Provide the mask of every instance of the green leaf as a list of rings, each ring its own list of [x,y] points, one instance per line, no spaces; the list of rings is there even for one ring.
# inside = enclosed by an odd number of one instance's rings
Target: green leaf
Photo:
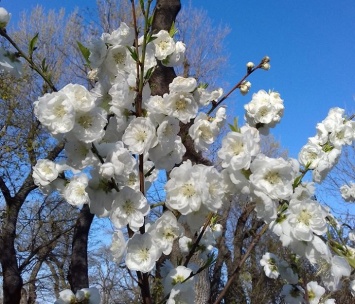
[[[137,62],[138,60],[138,55],[135,49],[131,48],[132,47],[127,47],[127,48],[129,51],[133,60]]]
[[[175,22],[173,22],[171,27],[169,31],[169,35],[172,37],[174,37],[174,36],[178,31],[176,27],[175,26]]]
[[[147,36],[147,43],[151,42],[156,39],[158,38],[155,36],[153,36],[149,33]]]
[[[156,67],[151,67],[153,68],[148,69],[146,73],[144,78],[147,80],[149,80],[155,68]]]
[[[89,57],[90,55],[90,50],[83,45],[83,44],[78,41],[77,40],[77,44],[79,49],[85,60],[88,65],[90,65]]]
[[[238,118],[237,116],[234,120],[234,121],[233,125],[229,124],[228,124],[231,130],[232,131],[240,133],[240,128],[238,126]]]
[[[140,6],[143,13],[144,13],[145,10],[144,5],[144,0],[140,0]]]
[[[44,73],[45,71],[45,74],[48,70],[48,65],[46,63],[46,58],[44,58],[41,63],[41,67]]]
[[[36,46],[38,39],[39,35],[38,31],[33,38],[31,40],[29,44],[29,56],[31,59],[34,51],[35,49],[36,51]]]
[[[293,185],[293,187],[294,189],[299,186],[302,181],[302,180],[304,176],[302,173],[300,176],[299,174],[299,176],[295,178]]]
[[[201,83],[198,85],[198,89],[199,88],[207,89],[209,85],[208,83]]]
[[[147,23],[149,27],[151,27],[153,22],[154,16],[154,14],[152,14],[148,19]]]

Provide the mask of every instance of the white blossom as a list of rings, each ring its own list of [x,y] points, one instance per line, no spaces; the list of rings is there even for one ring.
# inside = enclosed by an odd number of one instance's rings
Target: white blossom
[[[38,186],[46,186],[48,185],[58,177],[59,171],[57,165],[52,161],[45,159],[39,159],[36,164],[33,168],[33,172],[32,174],[34,181],[34,183]]]
[[[272,91],[268,92],[261,90],[253,94],[251,102],[244,106],[245,110],[246,110],[245,117],[249,125],[256,127],[265,127],[266,129],[274,127],[281,119],[284,110],[283,101],[280,97],[279,93]]]
[[[310,304],[318,304],[321,298],[325,292],[325,288],[321,287],[316,281],[312,281],[307,283],[307,289],[308,299]]]
[[[114,232],[112,236],[112,241],[110,249],[110,251],[112,255],[114,261],[119,264],[121,261],[126,251],[126,242],[123,234],[121,230],[118,230]]]
[[[161,252],[156,245],[153,240],[150,234],[146,233],[142,235],[140,234],[136,234],[128,241],[127,246],[126,264],[129,269],[133,271],[140,271],[146,273],[152,270],[155,266],[155,262],[160,258]]]
[[[172,289],[172,288],[179,289],[181,293],[189,290],[194,288],[194,277],[189,278],[193,271],[190,269],[184,266],[178,266],[170,271],[167,276],[163,279],[164,294],[166,295],[170,293]],[[190,278],[187,280],[185,279]]]
[[[133,231],[137,231],[141,227],[144,225],[144,216],[147,215],[150,210],[149,206],[146,199],[140,191],[136,191],[129,187],[123,187],[116,195],[113,203],[112,208],[110,215],[110,219],[116,228],[120,228],[124,227],[128,224]]]
[[[47,93],[34,102],[34,112],[41,124],[47,127],[51,133],[55,134],[62,133],[66,133],[72,130],[74,126],[75,118],[75,110],[73,105],[65,94],[60,92],[54,92],[52,93]]]
[[[179,76],[178,76],[173,79],[173,80],[169,85],[169,90],[171,94],[172,92],[179,93],[185,93],[192,92],[196,89],[197,85],[196,79],[191,77],[186,78]]]
[[[347,186],[346,184],[340,187],[340,190],[342,198],[347,202],[354,202],[355,200],[355,184],[354,182],[350,182]]]
[[[166,183],[165,187],[166,193],[166,204],[168,208],[177,210],[183,214],[187,214],[190,212],[199,210],[201,205],[207,196],[207,190],[200,175],[198,171],[194,170],[194,169],[190,160],[187,160],[182,164],[178,167],[173,169],[170,174],[170,180]]]
[[[165,211],[161,217],[150,227],[148,231],[152,235],[153,240],[165,255],[167,255],[171,253],[172,248],[174,240],[183,235],[184,229],[181,224],[178,223],[176,218],[174,214],[170,211]]]
[[[64,197],[68,203],[74,206],[81,206],[85,204],[89,203],[89,197],[87,191],[86,193],[86,188],[88,185],[88,178],[86,174],[81,174],[79,175],[75,175],[65,187],[63,194]]]
[[[265,273],[265,274],[267,277],[275,279],[278,278],[279,274],[278,265],[279,261],[277,256],[272,253],[266,252],[268,253],[265,253],[260,261],[260,265],[263,266]]]
[[[149,158],[154,162],[157,169],[164,169],[170,171],[177,164],[181,163],[186,150],[185,146],[183,144],[180,136],[176,136],[173,145],[167,147],[167,146],[159,144],[153,148],[149,150]]]
[[[194,141],[195,151],[207,151],[210,146],[215,140],[219,132],[219,128],[214,124],[210,123],[210,118],[204,112],[200,112],[196,117],[193,123],[188,132],[190,136]]]
[[[72,84],[70,83],[60,90],[60,91],[66,95],[76,111],[80,111],[85,112],[92,110],[95,106],[95,98],[93,94],[87,90],[84,86],[77,84]]]
[[[122,22],[121,21],[119,28],[113,31],[112,32],[111,34],[107,33],[102,34],[102,40],[106,43],[113,45],[119,45],[130,46],[133,44],[135,36],[133,28],[130,28],[126,23]]]
[[[341,287],[341,283],[340,279],[344,276],[346,277],[350,276],[351,268],[346,259],[342,257],[338,256],[334,256],[328,260],[319,260],[318,263],[320,268],[319,273],[322,279],[323,284],[328,290],[332,291],[336,291]]]
[[[185,57],[185,55],[186,47],[184,43],[180,41],[177,41],[175,44],[175,49],[173,53],[169,55],[162,61],[163,65],[170,67],[174,67],[179,65],[182,64]]]
[[[177,92],[173,92],[166,96],[167,102],[167,114],[174,117],[178,118],[182,123],[188,123],[191,119],[195,118],[198,111],[198,105],[194,99],[193,95],[191,93]]]
[[[166,59],[166,57],[172,54],[175,50],[175,43],[173,39],[166,30],[161,30],[157,33],[152,36],[156,38],[152,41],[155,47],[155,55],[157,59],[162,60]]]
[[[86,143],[90,143],[96,141],[98,141],[104,136],[105,132],[104,128],[107,123],[107,113],[104,109],[100,108],[94,108],[87,112],[77,112],[75,119],[75,124],[72,130],[72,134],[80,141]]]
[[[127,145],[129,150],[133,153],[142,154],[146,152],[151,148],[152,148],[158,143],[157,141],[155,128],[153,124],[149,118],[137,117],[132,120],[129,124],[121,140]]]
[[[250,164],[253,157],[259,152],[260,148],[259,143],[260,139],[258,133],[256,129],[247,127],[243,127],[240,132],[230,132],[223,138],[222,143],[222,147],[218,152],[218,156],[222,161],[222,167],[229,168],[234,171],[242,169],[249,169]]]
[[[90,52],[89,58],[88,59],[92,68],[99,68],[102,63],[104,60],[107,53],[107,47],[105,43],[102,39],[93,39],[95,40],[91,40],[88,46],[88,48]]]
[[[293,191],[292,185],[295,177],[298,172],[298,166],[296,162],[292,160],[288,161],[281,158],[273,159],[261,154],[259,154],[251,164],[250,169],[252,173],[249,178],[254,187],[259,190],[263,192],[273,199],[288,199],[292,195]]]
[[[290,201],[288,212],[289,211],[290,213],[288,217],[289,222],[292,228],[292,233],[295,238],[301,241],[311,241],[313,238],[313,233],[320,235],[324,234],[327,230],[325,215],[319,203],[313,200],[308,199],[301,202]]]

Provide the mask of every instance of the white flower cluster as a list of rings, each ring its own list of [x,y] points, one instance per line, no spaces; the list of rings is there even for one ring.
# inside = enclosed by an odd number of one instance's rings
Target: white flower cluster
[[[342,198],[347,202],[355,202],[355,184],[354,182],[350,182],[349,185],[344,185],[340,187],[340,190]]]
[[[268,252],[266,253],[265,253],[260,261],[260,265],[263,266],[266,276],[270,278],[275,279],[279,277],[280,276],[290,284],[297,284],[298,282],[298,276],[296,272],[291,268],[287,262],[278,258],[275,254]]]
[[[350,145],[355,138],[355,124],[352,120],[347,120],[344,115],[345,110],[338,108],[331,108],[327,117],[320,123],[317,124],[317,132],[316,136],[309,138],[307,143],[301,150],[298,157],[301,165],[308,169],[312,170],[313,180],[318,183],[322,182],[328,173],[336,164],[340,156],[343,145]]]
[[[85,301],[85,303],[92,304],[99,304],[101,299],[100,294],[98,289],[94,287],[90,287],[92,288],[84,288],[80,290],[78,290],[75,295],[70,289],[66,289],[62,291],[59,294],[59,298],[53,303],[56,304],[66,304],[81,303]]]
[[[277,92],[259,91],[245,107],[246,124],[241,127],[235,126],[222,140],[222,145],[218,152],[220,171],[213,166],[192,163],[189,159],[183,161],[186,149],[179,134],[181,125],[188,126],[188,141],[192,138],[196,152],[205,152],[216,139],[226,119],[226,108],[219,107],[214,118],[199,110],[212,103],[214,108],[222,94],[221,89],[209,92],[192,78],[176,77],[169,86],[169,92],[162,96],[152,96],[148,79],[158,60],[169,67],[181,62],[185,49],[183,44],[173,40],[166,31],[159,31],[150,42],[139,37],[137,46],[133,48],[135,31],[123,23],[118,29],[91,43],[89,61],[93,71],[90,76],[96,79],[95,87],[90,91],[80,85],[69,84],[58,92],[44,95],[35,102],[35,116],[56,137],[65,140],[66,163],[60,165],[47,160],[39,160],[33,171],[34,182],[45,192],[57,190],[73,205],[89,204],[91,212],[101,217],[109,217],[117,230],[113,237],[111,250],[117,263],[124,260],[130,270],[146,273],[154,270],[156,262],[162,255],[170,255],[174,241],[178,241],[180,251],[187,257],[195,240],[186,236],[182,224],[201,237],[196,251],[204,262],[208,261],[223,227],[211,224],[201,229],[210,213],[219,213],[231,197],[238,193],[254,204],[257,217],[268,223],[285,247],[289,246],[295,253],[306,258],[322,271],[323,284],[329,290],[337,290],[341,277],[350,275],[350,267],[345,257],[331,254],[330,246],[321,237],[327,232],[330,213],[314,199],[314,184],[301,182],[300,165],[313,172],[313,180],[319,183],[335,164],[343,144],[350,144],[354,139],[354,123],[344,118],[344,110],[336,108],[331,110],[327,118],[317,126],[318,133],[300,152],[299,160],[268,157],[260,153],[260,133],[265,134],[280,121],[284,110],[283,101]],[[170,265],[168,260],[161,272],[165,295],[169,297],[168,303],[193,303],[193,277],[199,269],[193,266]],[[274,278],[281,276],[290,284],[284,286],[283,295],[287,300],[293,301],[290,297],[303,298],[306,292],[315,296],[312,303],[318,303],[324,292],[313,281],[307,285],[307,291],[297,286],[298,278],[286,262],[270,254],[265,254],[261,262],[268,276]],[[158,175],[157,169],[171,171],[164,188],[164,206],[168,209],[152,223],[148,223],[151,208],[145,194]],[[137,76],[142,72],[144,80],[139,91],[137,85]],[[130,238],[123,236],[127,226]],[[246,92],[250,87],[249,83],[244,83]],[[144,58],[144,65],[136,64]],[[140,72],[138,66],[145,67]]]
[[[281,119],[284,110],[283,101],[280,97],[279,93],[272,91],[268,92],[261,90],[253,95],[251,102],[244,106],[246,111],[245,118],[250,126],[258,127],[259,131],[265,134],[269,134],[269,128],[273,128]]]

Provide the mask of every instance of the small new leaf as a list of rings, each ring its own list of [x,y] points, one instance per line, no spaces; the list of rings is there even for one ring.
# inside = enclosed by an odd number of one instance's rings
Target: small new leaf
[[[176,27],[175,26],[175,22],[173,22],[171,27],[169,31],[169,35],[172,37],[174,37],[174,36],[178,31]]]
[[[240,128],[238,126],[238,120],[237,116],[234,120],[234,121],[233,125],[229,124],[228,124],[231,130],[231,131],[240,133]]]
[[[29,57],[32,59],[33,52],[36,50],[36,46],[38,39],[39,35],[38,31],[33,38],[31,40],[29,44]]]
[[[44,58],[41,63],[41,67],[44,73],[47,73],[48,69],[48,65],[46,63],[46,58]]]
[[[139,3],[140,1],[140,6],[143,13],[144,13],[145,10],[144,5],[144,0],[140,0]]]
[[[147,36],[147,43],[154,41],[154,40],[158,38],[155,36],[153,36],[149,33]]]
[[[146,73],[144,78],[146,79],[144,80],[149,80],[155,68],[156,67],[151,67],[153,68],[149,68]]]
[[[132,47],[127,47],[127,48],[129,51],[133,60],[137,62],[138,60],[138,55],[135,49],[131,48]]]
[[[87,65],[90,65],[89,57],[90,55],[90,50],[83,45],[83,44],[78,41],[77,40],[77,44],[79,49],[85,60]]]
[[[153,23],[154,14],[152,14],[148,19],[147,23],[149,27],[151,27]]]
[[[198,88],[207,89],[209,85],[208,83],[200,83],[198,86]]]

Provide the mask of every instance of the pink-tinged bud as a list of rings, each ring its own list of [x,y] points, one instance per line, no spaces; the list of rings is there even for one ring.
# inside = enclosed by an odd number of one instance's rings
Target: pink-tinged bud
[[[10,20],[11,16],[11,14],[6,11],[8,10],[4,9],[6,8],[0,7],[0,28],[5,28]]]

